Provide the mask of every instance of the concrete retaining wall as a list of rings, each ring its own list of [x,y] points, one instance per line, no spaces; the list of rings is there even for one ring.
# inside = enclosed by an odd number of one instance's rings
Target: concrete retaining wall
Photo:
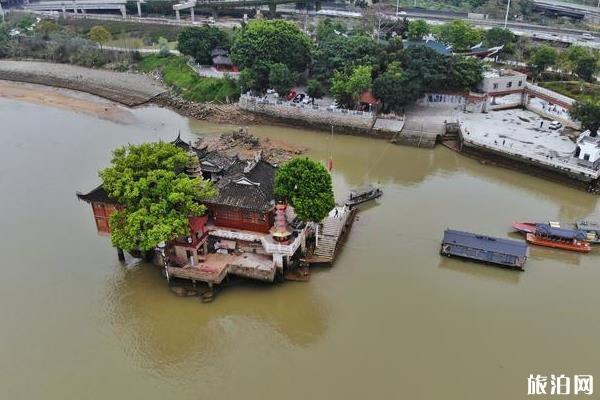
[[[347,110],[330,110],[316,106],[286,102],[277,102],[269,101],[254,97],[242,95],[239,101],[240,108],[251,112],[268,116],[279,121],[298,126],[324,130],[330,130],[332,126],[342,128],[340,133],[372,136],[389,139],[394,135],[395,131],[373,129],[376,118],[373,113]]]

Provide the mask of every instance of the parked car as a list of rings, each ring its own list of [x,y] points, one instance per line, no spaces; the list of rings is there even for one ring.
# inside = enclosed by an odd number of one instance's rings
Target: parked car
[[[312,103],[313,99],[309,96],[307,95],[302,102],[304,104],[308,104]]]
[[[594,40],[595,38],[594,36],[588,33],[583,33],[582,36],[583,39],[588,40]]]
[[[399,11],[399,13],[397,14],[402,15],[407,15],[407,12],[405,11]]]
[[[562,128],[562,124],[560,122],[556,121],[552,121],[549,126],[549,129],[552,130],[557,130],[561,128]]]
[[[302,100],[307,96],[303,93],[298,93],[293,100],[294,103],[298,103],[302,102]]]
[[[275,89],[267,89],[267,94],[272,94],[276,93]]]
[[[294,99],[296,97],[297,93],[296,91],[290,91],[288,95],[287,96],[287,100],[290,101]]]

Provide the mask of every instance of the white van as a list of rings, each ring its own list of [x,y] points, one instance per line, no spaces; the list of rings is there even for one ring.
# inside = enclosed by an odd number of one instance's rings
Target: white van
[[[595,38],[594,36],[588,33],[584,33],[583,35],[582,33],[582,38],[586,40],[594,40]]]

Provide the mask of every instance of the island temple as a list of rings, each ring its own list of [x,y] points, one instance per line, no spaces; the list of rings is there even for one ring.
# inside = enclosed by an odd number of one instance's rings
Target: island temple
[[[193,177],[202,177],[213,181],[218,190],[218,195],[205,203],[209,212],[203,216],[193,216],[189,218],[189,235],[168,243],[165,250],[165,267],[167,279],[173,277],[206,283],[210,286],[221,283],[229,274],[241,277],[271,282],[285,273],[292,263],[306,248],[307,225],[298,221],[291,206],[276,203],[274,196],[274,182],[276,167],[262,159],[260,151],[253,159],[245,160],[219,152],[196,147],[178,137],[173,144],[191,153],[193,161],[187,166],[186,173]],[[78,198],[91,205],[98,233],[102,235],[110,235],[109,217],[120,206],[109,197],[103,188],[100,186],[87,193],[77,193]]]

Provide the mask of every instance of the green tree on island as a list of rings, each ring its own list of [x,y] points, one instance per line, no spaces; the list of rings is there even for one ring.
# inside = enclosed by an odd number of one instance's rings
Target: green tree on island
[[[157,142],[118,148],[114,151],[111,166],[99,172],[104,188],[110,197],[117,201],[123,208],[115,212],[110,219],[112,246],[126,250],[138,250],[147,251],[153,249],[162,241],[167,241],[186,236],[189,232],[188,216],[204,215],[206,208],[201,202],[216,195],[216,190],[211,182],[198,178],[191,178],[182,171],[193,159],[187,152],[169,143]]]
[[[104,26],[98,25],[97,26],[93,26],[90,30],[89,36],[92,41],[99,44],[101,49],[103,44],[108,42],[112,39],[112,35]]]
[[[600,99],[598,98],[577,102],[576,102],[570,112],[572,117],[580,121],[584,130],[589,130],[591,136],[596,137],[600,128]]]
[[[308,158],[296,158],[285,163],[278,168],[275,178],[274,194],[278,199],[286,201],[293,206],[296,213],[299,219],[306,222],[319,222],[328,215],[335,205],[331,176],[323,165]]]

